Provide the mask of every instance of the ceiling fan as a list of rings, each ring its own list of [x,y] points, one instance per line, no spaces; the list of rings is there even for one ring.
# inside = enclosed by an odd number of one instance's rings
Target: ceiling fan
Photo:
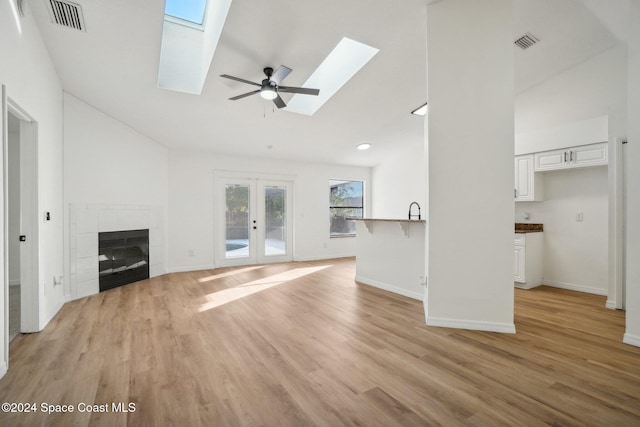
[[[314,89],[295,87],[281,86],[280,83],[291,73],[292,69],[282,65],[274,72],[273,68],[269,67],[264,68],[263,71],[267,78],[262,80],[261,84],[222,73],[221,77],[261,87],[259,89],[230,98],[230,100],[237,100],[255,94],[260,93],[261,97],[267,100],[272,100],[279,109],[287,106],[279,94],[279,92],[286,93],[293,93],[318,96],[320,89]]]

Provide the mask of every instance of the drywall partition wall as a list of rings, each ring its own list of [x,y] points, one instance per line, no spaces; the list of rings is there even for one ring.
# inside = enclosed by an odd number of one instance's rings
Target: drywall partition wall
[[[626,330],[624,337],[624,343],[640,346],[640,203],[640,167],[640,134],[640,81],[640,1],[631,2],[629,18],[628,63],[628,143],[626,149],[627,158],[626,183],[627,204],[626,219]]]
[[[408,207],[411,202],[417,201],[422,208],[422,219],[426,219],[426,174],[424,146],[420,144],[411,146],[386,159],[381,163],[372,168],[371,175],[371,188],[372,192],[371,207],[371,217],[378,218],[405,219],[408,217]],[[417,215],[418,211],[415,207],[413,213]],[[417,121],[423,119],[416,116]]]
[[[214,195],[214,171],[246,172],[248,177],[259,175],[275,175],[292,177],[294,185],[294,261],[351,256],[355,256],[355,238],[329,238],[329,200],[328,179],[365,180],[365,215],[368,215],[368,201],[370,197],[370,169],[366,168],[247,157],[232,156],[198,152],[170,151],[169,155],[168,264],[170,271],[184,271],[214,268],[214,232],[215,228]]]
[[[551,286],[603,295],[608,294],[608,198],[607,167],[596,167],[571,169],[544,173],[544,202],[516,202],[515,222],[544,223],[543,283]],[[582,221],[575,221],[578,213],[582,213]],[[529,220],[524,219],[524,213],[529,213]]]
[[[69,94],[64,93],[64,137],[65,185],[64,204],[69,216],[65,224],[66,276],[70,278],[77,272],[69,270],[78,253],[73,253],[77,243],[72,239],[84,239],[84,236],[70,235],[72,229],[83,233],[92,231],[117,231],[117,222],[105,220],[92,226],[93,221],[73,229],[71,222],[77,218],[71,216],[71,205],[77,212],[82,205],[86,206],[86,215],[93,215],[101,221],[105,215],[111,214],[122,217],[122,230],[129,229],[131,224],[153,224],[154,251],[160,249],[161,268],[152,269],[152,275],[164,274],[166,263],[165,243],[166,239],[166,211],[168,195],[168,150],[163,146]],[[152,217],[139,221],[135,220],[143,210]],[[70,286],[65,287],[66,296],[81,296],[71,290]],[[97,258],[97,242],[95,248]]]
[[[53,276],[63,276],[63,264],[62,243],[63,231],[62,184],[62,92],[59,80],[37,27],[30,15],[20,19],[14,11],[14,2],[2,1],[0,5],[0,50],[4,59],[0,62],[0,83],[5,84],[8,97],[25,111],[37,122],[38,201],[38,211],[50,211],[53,219],[45,223],[41,222],[39,228],[39,243],[40,255],[38,267],[37,290],[39,297],[38,326],[41,330],[57,312],[63,303],[63,286],[53,286]],[[0,316],[4,318],[4,293],[0,291]],[[1,339],[0,346],[5,347],[5,340]],[[2,327],[2,334],[6,333]]]
[[[429,105],[428,130],[428,190],[429,196],[428,233],[428,282],[426,307],[427,325],[505,332],[516,332],[513,320],[513,216],[514,136],[513,123],[513,84],[512,5],[510,0],[494,0],[479,2],[472,0],[447,0],[429,4],[427,14],[428,80]]]

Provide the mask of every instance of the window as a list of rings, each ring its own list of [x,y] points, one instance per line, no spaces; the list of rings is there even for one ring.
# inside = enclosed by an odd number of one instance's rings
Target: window
[[[349,219],[363,217],[363,181],[329,180],[330,214],[330,237],[355,236],[355,222]]]

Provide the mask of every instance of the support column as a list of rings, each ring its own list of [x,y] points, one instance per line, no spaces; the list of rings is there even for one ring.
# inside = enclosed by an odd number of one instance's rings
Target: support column
[[[514,172],[514,114],[512,0],[443,0],[429,5],[427,11],[428,83],[428,185],[429,189],[428,244],[428,284],[425,307],[427,325],[515,333],[513,318],[514,294],[513,274]]]

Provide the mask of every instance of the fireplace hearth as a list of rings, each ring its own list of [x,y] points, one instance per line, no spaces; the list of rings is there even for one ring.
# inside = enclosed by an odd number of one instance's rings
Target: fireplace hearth
[[[109,232],[102,232],[98,234],[99,246],[99,288],[100,292],[131,283],[149,278],[149,229],[135,230]]]

